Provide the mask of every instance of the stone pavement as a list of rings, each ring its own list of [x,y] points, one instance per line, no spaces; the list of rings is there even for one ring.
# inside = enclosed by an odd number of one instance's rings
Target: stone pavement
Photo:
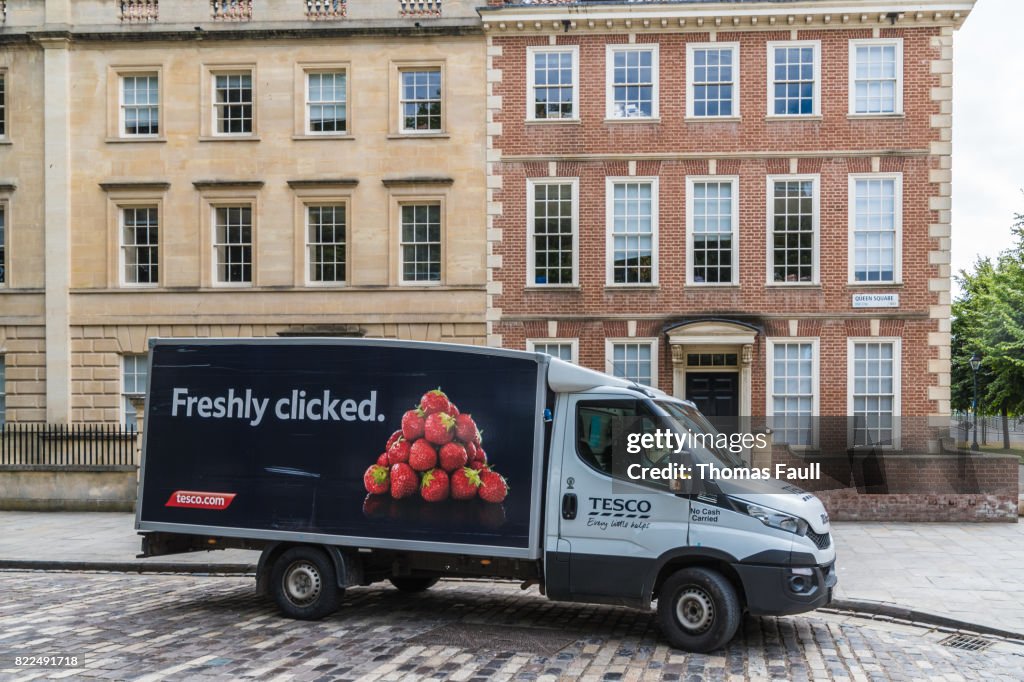
[[[839,583],[835,595],[837,599],[890,604],[1024,635],[1024,524],[957,524],[861,523],[843,522],[834,524]],[[143,566],[154,561],[196,564],[217,563],[256,564],[258,551],[226,550],[138,560],[139,542],[132,515],[116,513],[0,512],[0,560],[117,562]]]
[[[725,649],[709,654],[691,654],[670,649],[661,636],[653,613],[622,608],[549,602],[532,588],[524,594],[515,583],[482,581],[444,581],[427,593],[411,596],[383,586],[349,589],[340,611],[318,623],[281,619],[272,605],[254,595],[252,578],[228,577],[0,571],[0,680],[65,679],[228,681],[251,679],[284,680],[469,680],[476,682],[520,680],[588,682],[592,680],[847,680],[1020,680],[1024,646],[1000,641],[979,652],[958,651],[939,644],[949,634],[920,628],[819,613],[783,618],[746,618],[736,638]],[[16,657],[44,654],[76,657],[74,665],[45,668],[17,665]]]

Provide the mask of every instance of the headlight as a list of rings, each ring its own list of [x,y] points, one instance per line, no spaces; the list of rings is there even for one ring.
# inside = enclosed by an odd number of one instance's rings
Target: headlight
[[[803,536],[807,533],[808,523],[801,518],[758,505],[740,502],[739,506],[749,515],[759,520],[767,526]]]

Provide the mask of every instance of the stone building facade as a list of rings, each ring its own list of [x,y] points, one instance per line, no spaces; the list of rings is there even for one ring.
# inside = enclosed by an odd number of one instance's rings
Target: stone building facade
[[[144,389],[147,339],[157,336],[273,336],[277,334],[363,335],[485,344],[485,47],[475,1],[441,0],[6,0],[0,20],[0,241],[0,352],[4,419],[13,422],[132,422],[130,396]]]
[[[971,11],[973,1],[908,3],[878,0],[854,2],[523,2],[493,0],[481,11],[487,43],[488,339],[495,346],[540,349],[695,400],[707,415],[773,416],[777,440],[814,449],[824,440],[926,451],[937,447],[926,426],[949,414],[950,352],[950,212],[953,34]],[[816,422],[818,416],[843,419],[843,429]]]

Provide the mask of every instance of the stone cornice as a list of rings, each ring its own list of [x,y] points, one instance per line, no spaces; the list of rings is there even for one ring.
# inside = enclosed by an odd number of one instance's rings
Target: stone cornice
[[[929,0],[913,2],[905,0],[796,0],[787,2],[687,3],[662,2],[550,3],[480,8],[485,31],[500,33],[560,33],[578,31],[716,31],[787,30],[796,29],[952,26],[959,27],[973,8],[976,0]]]
[[[382,179],[382,183],[387,187],[418,186],[451,186],[454,182],[453,178],[447,177],[419,176],[411,176],[407,177],[400,177],[386,178]]]
[[[100,187],[105,191],[109,192],[114,191],[165,191],[169,189],[171,183],[162,181],[116,181],[114,182],[103,182],[99,183]]]
[[[358,186],[359,180],[355,178],[326,178],[324,179],[304,179],[288,180],[287,183],[291,189],[310,189],[340,187],[344,187],[348,188]]]
[[[265,183],[261,180],[200,180],[192,183],[195,188],[200,191],[225,189],[230,190],[261,189]]]

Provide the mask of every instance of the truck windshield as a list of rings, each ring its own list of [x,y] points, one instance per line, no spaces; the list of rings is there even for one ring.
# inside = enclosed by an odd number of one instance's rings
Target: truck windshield
[[[686,404],[663,400],[652,401],[661,411],[679,435],[694,434],[709,434],[711,438],[693,439],[688,450],[695,463],[707,463],[722,467],[737,468],[746,468],[748,465],[738,453],[734,453],[725,448],[718,448],[714,444],[720,432],[697,410]]]

